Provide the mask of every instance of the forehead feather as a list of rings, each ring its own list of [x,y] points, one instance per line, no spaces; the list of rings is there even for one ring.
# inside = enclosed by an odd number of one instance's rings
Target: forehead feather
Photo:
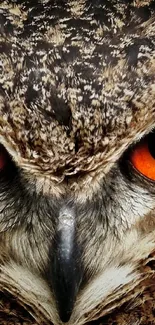
[[[154,124],[155,92],[155,1],[100,1],[83,0],[77,1],[36,1],[35,5],[30,1],[15,1],[2,1],[0,8],[0,107],[1,114],[0,123],[0,131],[2,142],[7,143],[8,148],[13,148],[17,162],[24,167],[28,163],[33,165],[38,170],[42,170],[52,173],[73,174],[79,171],[96,169],[102,162],[114,159],[118,149],[118,154],[135,138],[136,134],[150,128]]]

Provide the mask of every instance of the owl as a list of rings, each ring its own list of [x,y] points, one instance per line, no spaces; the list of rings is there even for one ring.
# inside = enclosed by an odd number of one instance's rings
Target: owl
[[[155,324],[155,320],[148,322],[148,312],[153,313],[155,293],[155,266],[154,262],[155,242],[155,0],[0,0],[0,293],[0,324],[20,324],[61,325],[65,323],[69,325],[98,324],[114,324],[125,325]],[[143,317],[138,316],[134,311],[143,308]]]

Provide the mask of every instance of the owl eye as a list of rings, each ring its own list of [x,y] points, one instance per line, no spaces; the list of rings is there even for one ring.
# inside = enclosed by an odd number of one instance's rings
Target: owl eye
[[[3,147],[5,146],[0,145],[0,171],[2,171],[5,167],[10,159],[10,158],[5,148]]]
[[[155,132],[154,132],[152,133],[151,133],[136,145],[133,149],[130,154],[130,161],[132,164],[137,170],[139,172],[146,177],[154,181],[155,181]]]

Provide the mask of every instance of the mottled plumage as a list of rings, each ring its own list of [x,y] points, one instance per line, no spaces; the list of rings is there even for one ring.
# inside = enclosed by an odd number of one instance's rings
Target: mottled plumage
[[[89,321],[100,318],[129,300],[135,303],[135,297],[143,291],[139,283],[154,274],[154,268],[148,270],[145,266],[150,260],[150,255],[155,249],[155,189],[154,184],[138,175],[129,165],[124,155],[127,150],[155,127],[155,1],[107,0],[35,0],[0,0],[0,142],[12,157],[12,161],[4,174],[0,172],[0,258],[1,264],[0,291],[9,292],[32,314],[37,324],[62,324],[61,320],[68,320],[70,325],[82,325]]]
[[[2,134],[6,136],[10,147],[16,150],[15,158],[25,168],[31,164],[35,167],[33,171],[40,172],[45,171],[49,174],[62,176],[83,171],[92,171],[101,165],[105,168],[103,162],[110,158],[112,148],[116,156],[117,151],[121,152],[126,144],[126,137],[131,137],[131,130],[133,123],[135,135],[147,125],[143,118],[145,113],[149,124],[154,106],[154,62],[155,48],[154,31],[155,27],[154,8],[154,3],[150,2],[149,6],[144,2],[145,6],[129,1],[104,1],[53,1],[37,1],[33,5],[31,1],[3,1],[1,5],[1,111],[5,116],[1,123]]]

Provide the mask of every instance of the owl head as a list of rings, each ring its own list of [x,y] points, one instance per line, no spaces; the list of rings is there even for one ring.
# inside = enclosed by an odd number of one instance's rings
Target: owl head
[[[131,298],[136,299],[137,293],[132,291],[148,274],[144,271],[146,262],[155,248],[155,58],[155,1],[97,0],[62,1],[40,0],[32,1],[2,0],[0,6],[0,175],[0,269],[2,275],[0,279],[0,290],[10,292],[24,305],[25,302],[38,322],[46,318],[46,323],[57,325],[67,322],[71,325],[80,325],[104,315]],[[39,311],[39,317],[34,314],[37,307]]]

